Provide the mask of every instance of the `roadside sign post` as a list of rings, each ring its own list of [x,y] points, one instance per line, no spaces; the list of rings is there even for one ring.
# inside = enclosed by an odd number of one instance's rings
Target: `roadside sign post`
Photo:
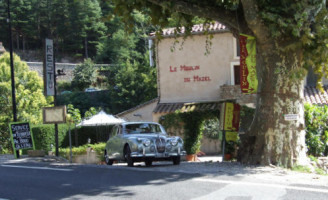
[[[240,105],[238,104],[233,103],[229,102],[224,102],[222,105],[220,113],[220,129],[221,129],[223,133],[222,142],[222,161],[224,161],[225,152],[226,140],[227,135],[229,132],[229,139],[230,141],[231,133],[232,132],[236,132],[239,130],[240,110]]]
[[[58,137],[58,125],[56,124],[62,123],[66,123],[66,106],[56,106],[54,107],[43,107],[43,123],[46,124],[55,124],[55,133],[56,151],[56,156],[59,156]]]

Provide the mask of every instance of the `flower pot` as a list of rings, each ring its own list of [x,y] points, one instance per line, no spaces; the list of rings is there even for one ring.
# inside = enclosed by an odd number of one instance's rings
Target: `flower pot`
[[[193,162],[197,160],[197,155],[195,154],[189,154],[187,155],[186,156],[186,160],[188,161],[192,161]]]
[[[224,160],[227,161],[231,160],[232,156],[231,154],[225,154],[224,156]]]

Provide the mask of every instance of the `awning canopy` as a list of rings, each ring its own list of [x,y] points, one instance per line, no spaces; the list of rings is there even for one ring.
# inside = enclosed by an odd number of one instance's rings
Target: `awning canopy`
[[[179,110],[182,112],[200,111],[213,110],[219,110],[221,107],[222,102],[207,102],[205,103],[159,103],[156,107],[153,112],[156,113],[168,113],[173,112],[177,110]]]
[[[93,116],[89,119],[86,119],[81,122],[78,126],[91,126],[108,125],[118,124],[124,122],[126,121],[120,118],[116,118],[115,116],[111,115],[108,114],[103,111],[100,111],[99,113]]]

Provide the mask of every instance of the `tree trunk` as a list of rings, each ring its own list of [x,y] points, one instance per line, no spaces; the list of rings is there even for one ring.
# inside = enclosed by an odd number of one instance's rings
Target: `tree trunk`
[[[16,38],[16,44],[17,50],[20,50],[19,38],[19,34],[17,31]]]
[[[22,38],[22,43],[23,53],[25,53],[26,47],[26,42],[24,34]]]
[[[86,36],[85,38],[85,42],[84,40],[85,44],[85,58],[88,59],[88,41]]]
[[[292,75],[302,72],[301,61],[302,52],[299,50],[293,50],[282,52],[277,49],[286,49],[283,44],[272,40],[268,40],[264,43],[257,42],[257,73],[259,80],[256,111],[254,119],[250,128],[245,134],[241,136],[241,146],[239,150],[238,158],[242,163],[267,165],[272,164],[287,167],[291,167],[297,164],[305,165],[307,162],[306,156],[304,111],[303,104],[303,94],[304,84],[302,78],[292,78]],[[297,119],[289,121],[285,120],[285,114],[297,114]]]

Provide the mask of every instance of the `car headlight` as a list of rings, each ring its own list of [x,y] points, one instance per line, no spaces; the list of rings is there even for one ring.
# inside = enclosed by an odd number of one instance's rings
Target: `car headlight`
[[[175,138],[170,141],[170,142],[172,146],[176,146],[178,144],[178,140],[179,139]]]
[[[150,142],[151,143],[149,139],[144,139],[143,142],[142,142],[145,147],[146,147],[150,146]]]

